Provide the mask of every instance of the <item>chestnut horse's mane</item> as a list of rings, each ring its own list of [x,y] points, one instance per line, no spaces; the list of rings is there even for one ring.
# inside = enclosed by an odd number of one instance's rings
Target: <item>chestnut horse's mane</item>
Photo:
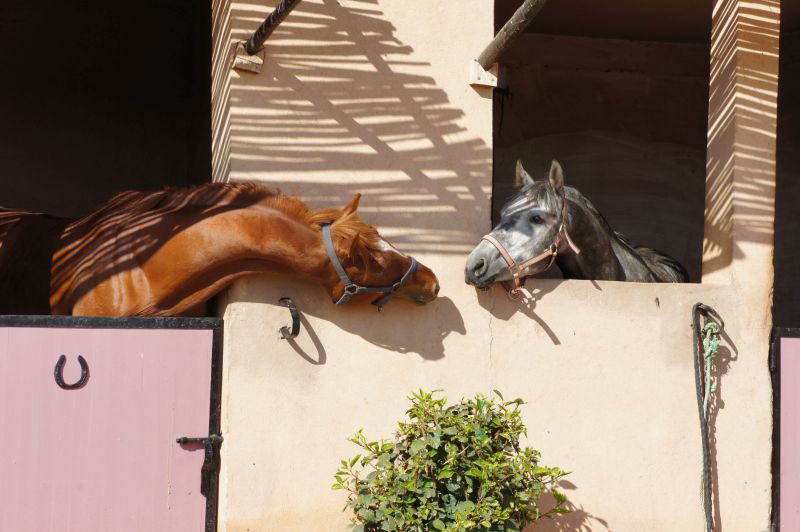
[[[257,204],[278,210],[316,230],[320,229],[323,224],[331,224],[333,234],[337,239],[352,243],[349,253],[381,249],[381,240],[376,229],[363,221],[355,212],[345,214],[338,208],[314,210],[298,197],[285,195],[281,192],[256,183],[205,183],[189,188],[168,188],[152,192],[128,191],[118,193],[90,214],[76,221],[74,225],[89,226],[105,225],[114,220],[123,220],[128,223],[188,208],[208,207],[209,216],[213,214],[215,208],[226,206],[235,207],[245,207]]]

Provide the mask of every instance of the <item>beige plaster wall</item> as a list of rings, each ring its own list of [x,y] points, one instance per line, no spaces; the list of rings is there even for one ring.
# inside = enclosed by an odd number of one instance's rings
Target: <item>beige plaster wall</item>
[[[771,407],[767,366],[774,155],[774,121],[777,29],[777,5],[721,0],[715,10],[716,47],[711,121],[704,284],[656,285],[551,280],[529,281],[530,299],[514,303],[499,288],[480,295],[463,283],[463,265],[467,252],[489,228],[492,108],[490,94],[466,85],[466,66],[492,35],[491,3],[480,0],[430,3],[419,0],[305,0],[268,43],[265,70],[255,77],[215,68],[217,145],[216,174],[219,178],[258,180],[300,194],[314,206],[343,205],[353,192],[363,192],[362,215],[402,248],[436,270],[442,286],[439,300],[422,308],[395,301],[378,314],[373,308],[335,307],[319,287],[292,278],[264,276],[237,283],[226,295],[220,529],[230,531],[345,530],[344,494],[329,489],[338,461],[357,452],[345,439],[360,428],[375,436],[390,436],[413,388],[443,388],[452,399],[496,388],[529,401],[524,410],[532,444],[543,452],[543,462],[573,471],[566,487],[576,511],[536,530],[698,530],[702,525],[700,502],[700,444],[691,353],[690,310],[697,300],[715,306],[726,320],[728,334],[719,359],[714,463],[720,524],[725,530],[766,530],[769,515]],[[243,39],[272,6],[222,2],[217,5],[218,39]],[[278,330],[290,317],[276,300],[291,295],[303,314],[303,331],[295,343],[279,339]],[[757,43],[760,59],[751,57],[747,43]],[[743,33],[752,23],[761,28],[758,36]],[[749,145],[760,157],[740,150]],[[218,52],[217,64],[231,58]]]

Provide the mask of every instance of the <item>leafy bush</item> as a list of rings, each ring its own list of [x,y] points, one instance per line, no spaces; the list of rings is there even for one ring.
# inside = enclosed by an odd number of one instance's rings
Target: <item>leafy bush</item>
[[[360,429],[350,440],[363,449],[363,453],[343,462],[335,475],[334,488],[349,491],[347,507],[353,510],[353,530],[359,532],[380,531],[457,531],[468,530],[517,531],[540,518],[567,512],[565,495],[557,489],[557,483],[566,473],[559,469],[539,465],[540,453],[531,447],[520,448],[519,437],[527,432],[518,409],[524,402],[519,399],[507,401],[495,390],[499,400],[480,395],[447,407],[445,398],[434,398],[435,392],[412,393],[408,422],[401,422],[394,440],[369,441]],[[545,512],[539,506],[539,498],[545,492],[550,492],[555,500],[555,507]]]

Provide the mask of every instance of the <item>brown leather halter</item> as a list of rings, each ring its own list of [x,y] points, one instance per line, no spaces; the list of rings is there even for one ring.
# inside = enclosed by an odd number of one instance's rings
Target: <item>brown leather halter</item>
[[[511,288],[503,282],[512,297],[518,297],[522,287],[523,274],[524,270],[543,259],[550,257],[550,262],[543,272],[549,270],[555,262],[563,235],[569,246],[576,254],[580,254],[580,250],[571,239],[566,229],[567,202],[566,198],[562,197],[562,216],[561,223],[553,244],[540,254],[519,264],[514,261],[510,254],[500,242],[490,234],[483,236],[482,239],[488,241],[498,250],[508,266],[513,278],[514,286],[515,287]]]

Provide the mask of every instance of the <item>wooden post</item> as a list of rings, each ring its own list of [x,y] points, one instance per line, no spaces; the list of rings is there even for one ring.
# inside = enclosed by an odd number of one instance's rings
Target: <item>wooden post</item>
[[[244,45],[247,54],[252,55],[256,55],[263,47],[265,41],[293,9],[299,4],[300,0],[282,0],[272,13],[262,23]]]
[[[546,0],[526,0],[497,34],[491,43],[486,47],[477,60],[483,69],[489,71],[496,62],[499,56],[518,35],[521,32],[525,29],[539,12],[545,4]]]

